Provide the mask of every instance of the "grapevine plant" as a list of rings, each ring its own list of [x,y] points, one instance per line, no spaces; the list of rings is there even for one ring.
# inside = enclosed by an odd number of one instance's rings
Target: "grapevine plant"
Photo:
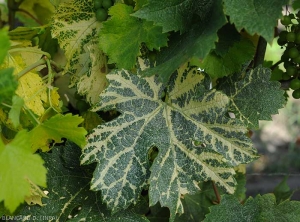
[[[21,219],[31,221],[35,218],[47,221],[256,221],[300,221],[300,203],[289,198],[284,180],[274,193],[247,197],[245,193],[246,174],[245,166],[260,157],[252,143],[249,132],[259,128],[259,120],[268,120],[286,104],[288,87],[294,90],[293,97],[300,98],[299,66],[300,62],[300,15],[297,11],[300,1],[294,1],[291,9],[289,0],[165,0],[9,0],[1,5],[0,58],[0,215],[7,219],[22,215]],[[277,43],[286,49],[280,61],[271,65],[263,62],[267,44],[271,44],[278,34],[277,23],[280,19],[283,26]]]

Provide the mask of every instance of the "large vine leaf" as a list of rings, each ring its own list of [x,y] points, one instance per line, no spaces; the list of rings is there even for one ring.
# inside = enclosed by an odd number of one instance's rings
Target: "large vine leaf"
[[[23,215],[30,215],[37,218],[48,215],[47,221],[58,221],[62,222],[67,221],[95,221],[104,222],[108,221],[117,222],[125,221],[140,222],[144,222],[149,221],[143,216],[137,214],[133,208],[112,215],[102,202],[100,193],[94,192],[89,190],[89,185],[92,174],[90,173],[92,172],[90,167],[80,167],[79,158],[81,151],[79,147],[68,142],[65,147],[55,147],[52,149],[52,153],[42,153],[41,155],[45,162],[45,165],[48,171],[47,180],[47,189],[48,193],[47,198],[42,198],[43,206],[25,206],[19,213]]]
[[[246,73],[244,78],[241,73],[230,76],[221,80],[218,88],[224,92],[228,96],[230,100],[230,110],[234,113],[236,118],[240,119],[244,124],[251,128],[257,129],[259,126],[259,120],[271,120],[271,114],[278,114],[278,109],[282,108],[285,103],[284,91],[280,89],[280,83],[276,81],[270,81],[271,73],[270,69],[260,66]]]
[[[188,30],[190,24],[195,18],[195,14],[197,14],[203,18],[209,13],[211,9],[213,4],[213,0],[184,0],[186,1],[178,0],[161,1],[159,0],[148,0],[148,4],[147,4],[142,8],[132,15],[149,21],[153,21],[155,25],[162,26],[163,28],[163,32],[176,31],[180,30],[181,33]]]
[[[109,55],[109,63],[117,63],[119,68],[129,69],[133,68],[136,62],[137,55],[140,55],[140,46],[143,41],[150,50],[156,49],[159,50],[163,46],[167,46],[167,40],[168,42],[167,34],[162,34],[162,28],[158,26],[154,26],[152,22],[142,20],[142,21],[137,18],[131,16],[130,14],[133,13],[133,8],[124,4],[116,4],[110,8],[109,13],[111,15],[111,19],[103,23],[103,26],[100,32],[100,38],[99,42],[102,50]]]
[[[244,28],[252,35],[256,34],[260,35],[265,38],[268,42],[272,42],[274,35],[274,27],[276,27],[278,19],[282,16],[282,5],[288,4],[288,0],[267,0],[263,1],[251,0],[224,0],[225,13],[230,16],[230,21],[235,24],[235,25],[238,30],[242,30]]]
[[[158,54],[156,67],[149,69],[144,70],[140,75],[147,76],[158,75],[160,79],[163,83],[167,82],[174,71],[183,64],[188,61],[193,57],[195,57],[199,60],[202,60],[215,47],[215,43],[218,39],[217,31],[226,23],[226,19],[223,10],[223,4],[221,0],[217,0],[213,2],[213,10],[210,11],[209,15],[201,22],[189,27],[189,31],[181,35],[175,33],[170,40],[167,47],[161,49],[161,53]]]
[[[44,122],[40,124],[30,131],[32,148],[34,150],[40,148],[45,151],[49,149],[49,143],[53,140],[57,143],[61,143],[63,138],[69,139],[75,143],[79,146],[83,147],[86,143],[85,134],[86,136],[87,132],[83,127],[78,127],[79,124],[83,122],[83,118],[78,116],[74,116],[70,113],[65,115],[57,114]]]
[[[142,78],[125,70],[107,75],[110,84],[101,96],[98,109],[107,110],[115,109],[122,113],[117,119],[99,126],[88,136],[88,143],[83,152],[81,163],[86,164],[98,162],[91,185],[91,190],[101,190],[104,200],[111,209],[115,211],[128,207],[131,203],[135,203],[143,188],[150,182],[149,198],[151,206],[159,201],[161,205],[170,207],[172,221],[177,213],[183,213],[183,209],[180,196],[188,193],[192,194],[199,190],[198,182],[212,180],[229,193],[233,193],[235,188],[234,171],[232,167],[241,163],[246,163],[256,158],[256,153],[252,147],[251,142],[245,135],[246,128],[242,126],[238,120],[225,117],[228,100],[227,96],[214,90],[209,91],[209,80],[195,68],[183,65],[173,77],[167,90],[165,101],[161,100],[165,87],[154,77]],[[158,148],[159,152],[151,167],[151,172],[147,153],[151,151],[154,146]]]
[[[56,11],[52,18],[52,37],[58,39],[59,44],[61,48],[65,51],[65,55],[67,60],[67,64],[64,68],[63,74],[67,73],[71,74],[71,81],[70,86],[75,86],[81,76],[86,75],[91,67],[91,61],[89,52],[85,50],[85,46],[93,40],[97,39],[98,31],[100,29],[101,23],[97,22],[95,17],[94,6],[93,0],[88,0],[84,1],[80,0],[71,0],[73,1],[62,2],[56,9]]]
[[[46,187],[46,170],[43,164],[44,162],[39,155],[33,153],[30,144],[30,138],[28,133],[24,130],[18,132],[14,139],[9,143],[5,145],[0,137],[0,203],[3,199],[5,206],[11,212],[15,211],[19,204],[21,204],[26,196],[30,196],[31,183],[41,186]]]
[[[220,204],[213,206],[209,209],[212,211],[208,214],[206,216],[205,222],[226,221],[234,222],[259,221],[298,221],[300,216],[300,201],[291,201],[287,200],[277,205],[276,200],[274,194],[266,194],[262,196],[258,194],[255,198],[249,197],[243,206],[235,196],[224,195]]]

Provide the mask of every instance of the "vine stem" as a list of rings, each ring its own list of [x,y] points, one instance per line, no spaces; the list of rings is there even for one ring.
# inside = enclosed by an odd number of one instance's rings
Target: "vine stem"
[[[260,35],[258,42],[255,55],[253,63],[253,66],[254,68],[258,66],[263,64],[266,50],[267,46],[267,43],[265,39],[261,36]]]
[[[49,53],[37,50],[38,49],[33,49],[26,47],[28,48],[19,48],[11,49],[10,48],[9,53],[17,52],[21,51],[30,52],[43,55],[46,56],[47,56],[48,59],[51,59],[51,55]]]
[[[43,58],[38,61],[34,63],[27,67],[17,74],[17,78],[19,79],[20,78],[24,75],[32,70],[37,67],[41,65],[42,65],[46,64],[46,60]]]
[[[212,183],[213,189],[217,199],[216,203],[217,202],[218,205],[221,201],[221,198],[218,190],[216,186],[214,181],[212,181]]]

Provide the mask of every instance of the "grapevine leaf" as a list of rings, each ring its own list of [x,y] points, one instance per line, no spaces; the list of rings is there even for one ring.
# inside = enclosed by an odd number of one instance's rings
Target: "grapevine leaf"
[[[1,47],[0,54],[0,63],[1,65],[4,60],[10,47],[9,37],[8,34],[8,30],[5,28],[4,28],[0,30],[0,40],[1,38],[0,45],[0,49]]]
[[[12,99],[12,106],[9,112],[9,117],[14,127],[17,128],[19,126],[20,122],[20,113],[22,108],[24,104],[24,103],[23,99],[15,95]]]
[[[162,34],[162,27],[154,26],[152,22],[145,21],[141,21],[137,18],[131,16],[130,14],[133,13],[133,8],[124,4],[116,4],[110,8],[109,13],[112,18],[103,23],[103,26],[100,33],[100,46],[103,51],[109,55],[109,63],[116,63],[120,68],[129,69],[133,68],[136,62],[136,58],[140,53],[140,45],[143,41],[150,50],[157,49],[157,50],[161,47],[167,45],[167,34]]]
[[[55,13],[52,18],[52,37],[57,39],[60,46],[65,52],[67,63],[64,68],[63,74],[67,73],[71,74],[71,81],[70,86],[75,86],[81,76],[86,75],[91,67],[91,62],[89,52],[85,51],[85,46],[91,41],[97,39],[98,30],[100,29],[101,23],[97,22],[95,17],[94,6],[93,0],[88,0],[84,1],[80,0],[71,0],[73,1],[64,2],[60,4],[57,8]]]
[[[294,0],[292,4],[293,9],[296,10],[300,8],[300,0]]]
[[[11,104],[11,101],[16,89],[17,89],[18,84],[17,81],[13,75],[13,69],[11,68],[6,69],[0,70],[0,80],[1,78],[0,85],[0,104],[4,102],[4,103]]]
[[[26,40],[30,40],[36,36],[41,34],[45,32],[45,28],[41,27],[17,27],[17,28],[9,32],[9,36],[11,40],[17,40],[15,41]]]
[[[91,43],[86,46],[87,47],[86,51],[90,53],[90,54],[92,65],[91,69],[88,71],[88,75],[85,75],[81,77],[77,84],[77,89],[79,94],[86,95],[87,101],[92,105],[96,104],[99,100],[99,96],[102,91],[107,87],[106,72],[107,74],[107,64],[106,55],[99,49],[98,42],[94,41],[91,42]]]
[[[162,26],[163,28],[163,32],[176,31],[180,30],[181,34],[188,29],[190,24],[195,18],[195,14],[199,14],[200,18],[204,18],[208,15],[211,10],[213,4],[213,0],[187,0],[183,1],[179,0],[162,1],[158,0],[148,0],[148,4],[147,4],[142,8],[132,15],[149,21],[153,21],[155,25]]]
[[[220,83],[218,87],[221,90],[229,97],[230,101],[230,110],[234,113],[236,118],[244,122],[244,124],[251,128],[257,129],[259,126],[259,120],[271,120],[271,114],[278,114],[278,109],[282,108],[285,103],[284,91],[280,89],[280,83],[275,81],[270,81],[271,73],[271,69],[260,67],[258,67],[246,73],[244,78],[241,77],[241,74],[236,74],[220,80]]]
[[[44,162],[39,155],[33,154],[30,146],[30,142],[29,134],[24,130],[18,132],[14,139],[5,146],[3,142],[0,138],[0,201],[4,200],[6,206],[11,212],[15,211],[19,204],[24,201],[25,196],[30,196],[30,190],[31,186],[29,180],[33,183],[40,186],[46,186],[46,170],[43,165]]]
[[[157,66],[153,68],[144,70],[140,75],[146,76],[159,75],[159,79],[164,83],[166,83],[173,72],[179,67],[183,64],[188,61],[194,56],[200,60],[204,58],[215,46],[215,42],[218,40],[217,31],[226,23],[226,19],[223,11],[222,0],[216,0],[213,4],[213,9],[210,14],[209,18],[204,21],[197,24],[191,27],[188,32],[184,33],[183,35],[175,34],[173,38],[168,42],[168,47],[162,48],[161,53],[158,54],[157,59]]]
[[[64,148],[56,146],[52,149],[52,153],[42,153],[41,155],[45,161],[45,165],[48,171],[47,181],[48,187],[47,191],[49,192],[47,198],[43,200],[44,207],[34,206],[25,206],[19,214],[35,216],[38,218],[41,216],[49,215],[48,221],[97,221],[101,222],[110,221],[130,221],[143,222],[148,221],[144,216],[136,214],[133,208],[112,215],[102,202],[100,194],[89,190],[89,186],[91,174],[91,169],[86,167],[80,167],[79,158],[81,151],[79,147],[68,142]],[[77,211],[76,217],[70,218],[70,215],[74,216],[74,211]],[[78,211],[79,206],[82,210]]]
[[[234,43],[232,47],[228,51],[225,55],[221,56],[217,55],[216,51],[213,51],[207,55],[199,67],[203,68],[212,78],[221,77],[229,75],[239,71],[242,67],[242,65],[249,61],[253,58],[255,52],[255,48],[251,41],[246,39],[242,39],[241,41]]]
[[[277,204],[278,204],[283,201],[288,200],[291,198],[294,193],[294,191],[290,189],[289,185],[287,184],[287,180],[288,176],[287,176],[274,188],[273,192],[276,198],[276,200]]]
[[[165,87],[154,77],[142,78],[124,70],[106,75],[110,84],[101,96],[98,108],[105,111],[115,109],[121,113],[119,117],[112,121],[98,126],[88,137],[88,144],[85,148],[81,160],[82,164],[88,164],[98,162],[91,185],[91,190],[101,190],[103,199],[112,210],[116,211],[128,207],[131,203],[135,203],[142,189],[150,182],[149,196],[151,206],[159,201],[161,205],[169,207],[171,212],[171,220],[173,220],[176,214],[184,212],[179,196],[189,193],[194,193],[199,190],[198,182],[212,180],[219,186],[230,193],[234,192],[235,183],[233,166],[253,160],[256,156],[250,140],[244,135],[246,130],[238,120],[230,119],[225,116],[228,99],[225,95],[214,90],[209,91],[209,82],[206,76],[198,71],[196,67],[190,67],[185,64],[174,75],[167,90],[166,101],[161,100]],[[158,148],[159,152],[151,167],[151,174],[147,154],[154,146]]]
[[[265,38],[268,42],[272,42],[274,34],[274,29],[277,25],[278,20],[282,15],[282,5],[288,4],[288,0],[268,0],[264,1],[250,0],[224,0],[225,13],[230,16],[230,21],[235,24],[236,27],[239,31],[245,28],[247,32],[252,35],[256,34],[260,35]]]
[[[43,150],[48,150],[49,141],[53,140],[57,143],[62,143],[61,138],[66,138],[72,141],[78,145],[82,147],[86,144],[85,135],[87,134],[86,130],[82,127],[78,127],[79,124],[83,122],[83,118],[77,116],[73,116],[69,113],[65,115],[57,114],[44,122],[40,124],[30,131],[32,144],[32,148],[35,150],[39,148]]]
[[[225,221],[239,222],[254,221],[297,221],[300,216],[300,201],[285,201],[277,205],[276,200],[274,194],[266,194],[262,196],[258,194],[255,198],[249,197],[243,206],[235,196],[224,195],[220,204],[210,207],[211,212],[206,215],[204,222]]]

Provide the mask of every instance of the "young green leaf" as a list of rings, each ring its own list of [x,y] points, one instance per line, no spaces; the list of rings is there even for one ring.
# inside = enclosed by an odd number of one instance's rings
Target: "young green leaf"
[[[65,51],[65,55],[67,60],[67,64],[64,68],[63,74],[67,73],[71,74],[71,81],[70,86],[75,86],[81,76],[87,75],[91,67],[91,62],[89,52],[86,51],[85,47],[89,42],[93,40],[97,40],[98,35],[98,31],[100,30],[101,23],[96,20],[94,9],[94,5],[93,0],[88,0],[84,1],[80,0],[72,0],[59,4],[55,13],[52,18],[52,28],[51,32],[53,37],[57,39],[61,48]]]
[[[156,49],[159,50],[161,46],[166,46],[168,41],[167,34],[162,34],[162,27],[154,26],[152,22],[142,21],[137,18],[131,16],[131,13],[133,13],[133,8],[124,4],[115,4],[109,11],[110,16],[111,14],[111,19],[103,23],[103,26],[100,33],[100,38],[99,43],[102,50],[109,55],[110,63],[116,63],[119,68],[129,69],[133,68],[136,62],[136,58],[140,53],[140,46],[143,41],[150,50]]]
[[[242,74],[236,74],[220,80],[220,85],[219,83],[218,89],[222,90],[229,98],[230,102],[230,111],[234,113],[236,118],[241,120],[246,125],[250,128],[257,129],[259,126],[259,120],[271,120],[271,115],[278,113],[278,109],[282,108],[285,103],[284,91],[280,89],[280,83],[275,81],[270,81],[271,73],[271,69],[260,67],[258,67],[246,73],[242,79]]]
[[[37,185],[45,187],[46,185],[46,170],[43,164],[44,162],[40,156],[36,154],[33,154],[30,144],[30,138],[28,133],[25,130],[18,132],[14,139],[9,143],[5,145],[1,138],[0,141],[0,202],[4,200],[5,207],[9,209],[13,213],[19,205],[24,201],[25,197],[30,195],[31,182]]]
[[[177,213],[183,213],[183,209],[180,196],[189,193],[194,193],[199,190],[198,182],[212,180],[229,193],[234,193],[235,183],[233,166],[243,163],[248,163],[257,157],[250,140],[245,134],[246,130],[238,120],[226,118],[228,100],[227,96],[214,90],[209,91],[209,81],[205,75],[200,73],[197,68],[183,65],[172,78],[165,97],[165,101],[160,100],[165,88],[155,77],[143,78],[123,70],[119,72],[108,74],[109,85],[102,95],[98,108],[104,111],[114,109],[121,112],[121,116],[112,121],[98,126],[88,137],[88,144],[85,148],[81,160],[82,164],[88,164],[98,162],[91,185],[91,190],[101,190],[103,199],[112,210],[116,211],[128,207],[131,203],[135,203],[143,187],[150,183],[149,195],[150,199],[150,205],[154,205],[159,201],[161,205],[169,207],[172,221]],[[157,147],[159,152],[150,169],[150,164],[147,153],[153,146]],[[195,141],[202,141],[202,146],[196,145]]]
[[[23,99],[15,95],[12,99],[12,106],[9,112],[9,117],[12,122],[13,125],[16,129],[19,126],[20,122],[20,113],[22,108],[24,104],[24,103]]]
[[[277,205],[276,200],[274,194],[265,194],[264,196],[258,195],[255,198],[249,197],[243,206],[236,197],[227,195],[223,196],[220,204],[210,207],[211,212],[206,215],[204,222],[227,221],[240,221],[238,222],[248,221],[298,221],[300,216],[300,201],[284,201]]]
[[[83,147],[86,143],[85,135],[87,134],[86,130],[82,127],[78,127],[79,124],[83,122],[83,118],[78,116],[73,116],[69,113],[65,115],[57,114],[44,122],[40,124],[33,129],[29,132],[31,136],[31,142],[33,150],[36,150],[40,148],[45,151],[49,149],[49,141],[53,140],[57,143],[62,143],[61,138],[66,138],[72,141],[78,145],[78,146]]]
[[[282,15],[282,5],[288,4],[288,0],[267,0],[263,1],[247,0],[224,0],[225,13],[230,16],[230,21],[235,24],[236,28],[239,30],[246,29],[246,31],[252,35],[256,34],[260,35],[265,38],[268,42],[272,42],[274,35],[274,29],[277,25],[278,20]]]
[[[11,105],[13,95],[14,95],[16,90],[18,86],[18,82],[17,81],[13,75],[13,68],[6,68],[8,69],[4,69],[0,70],[0,80],[1,78],[0,85],[0,107],[2,102],[6,103],[9,105]]]
[[[148,0],[148,4],[147,4],[142,8],[132,15],[149,21],[153,21],[155,25],[162,26],[163,28],[163,32],[176,31],[180,30],[181,34],[189,28],[191,23],[195,17],[195,14],[197,14],[204,19],[209,14],[212,9],[213,1],[211,0],[188,0],[184,1],[176,0],[163,1],[157,0]]]
[[[62,222],[67,221],[95,221],[104,222],[111,221],[120,222],[125,221],[144,222],[148,221],[145,216],[137,214],[133,208],[111,215],[111,213],[102,202],[100,193],[91,191],[89,188],[92,171],[90,167],[80,167],[79,157],[82,151],[75,144],[67,143],[65,147],[55,147],[52,149],[52,153],[42,153],[41,155],[45,161],[45,165],[48,171],[47,180],[47,189],[48,193],[47,198],[43,198],[44,207],[36,206],[25,206],[19,213],[23,215],[29,215],[34,216],[37,218],[48,215],[50,217],[46,220],[53,221],[58,221]]]

